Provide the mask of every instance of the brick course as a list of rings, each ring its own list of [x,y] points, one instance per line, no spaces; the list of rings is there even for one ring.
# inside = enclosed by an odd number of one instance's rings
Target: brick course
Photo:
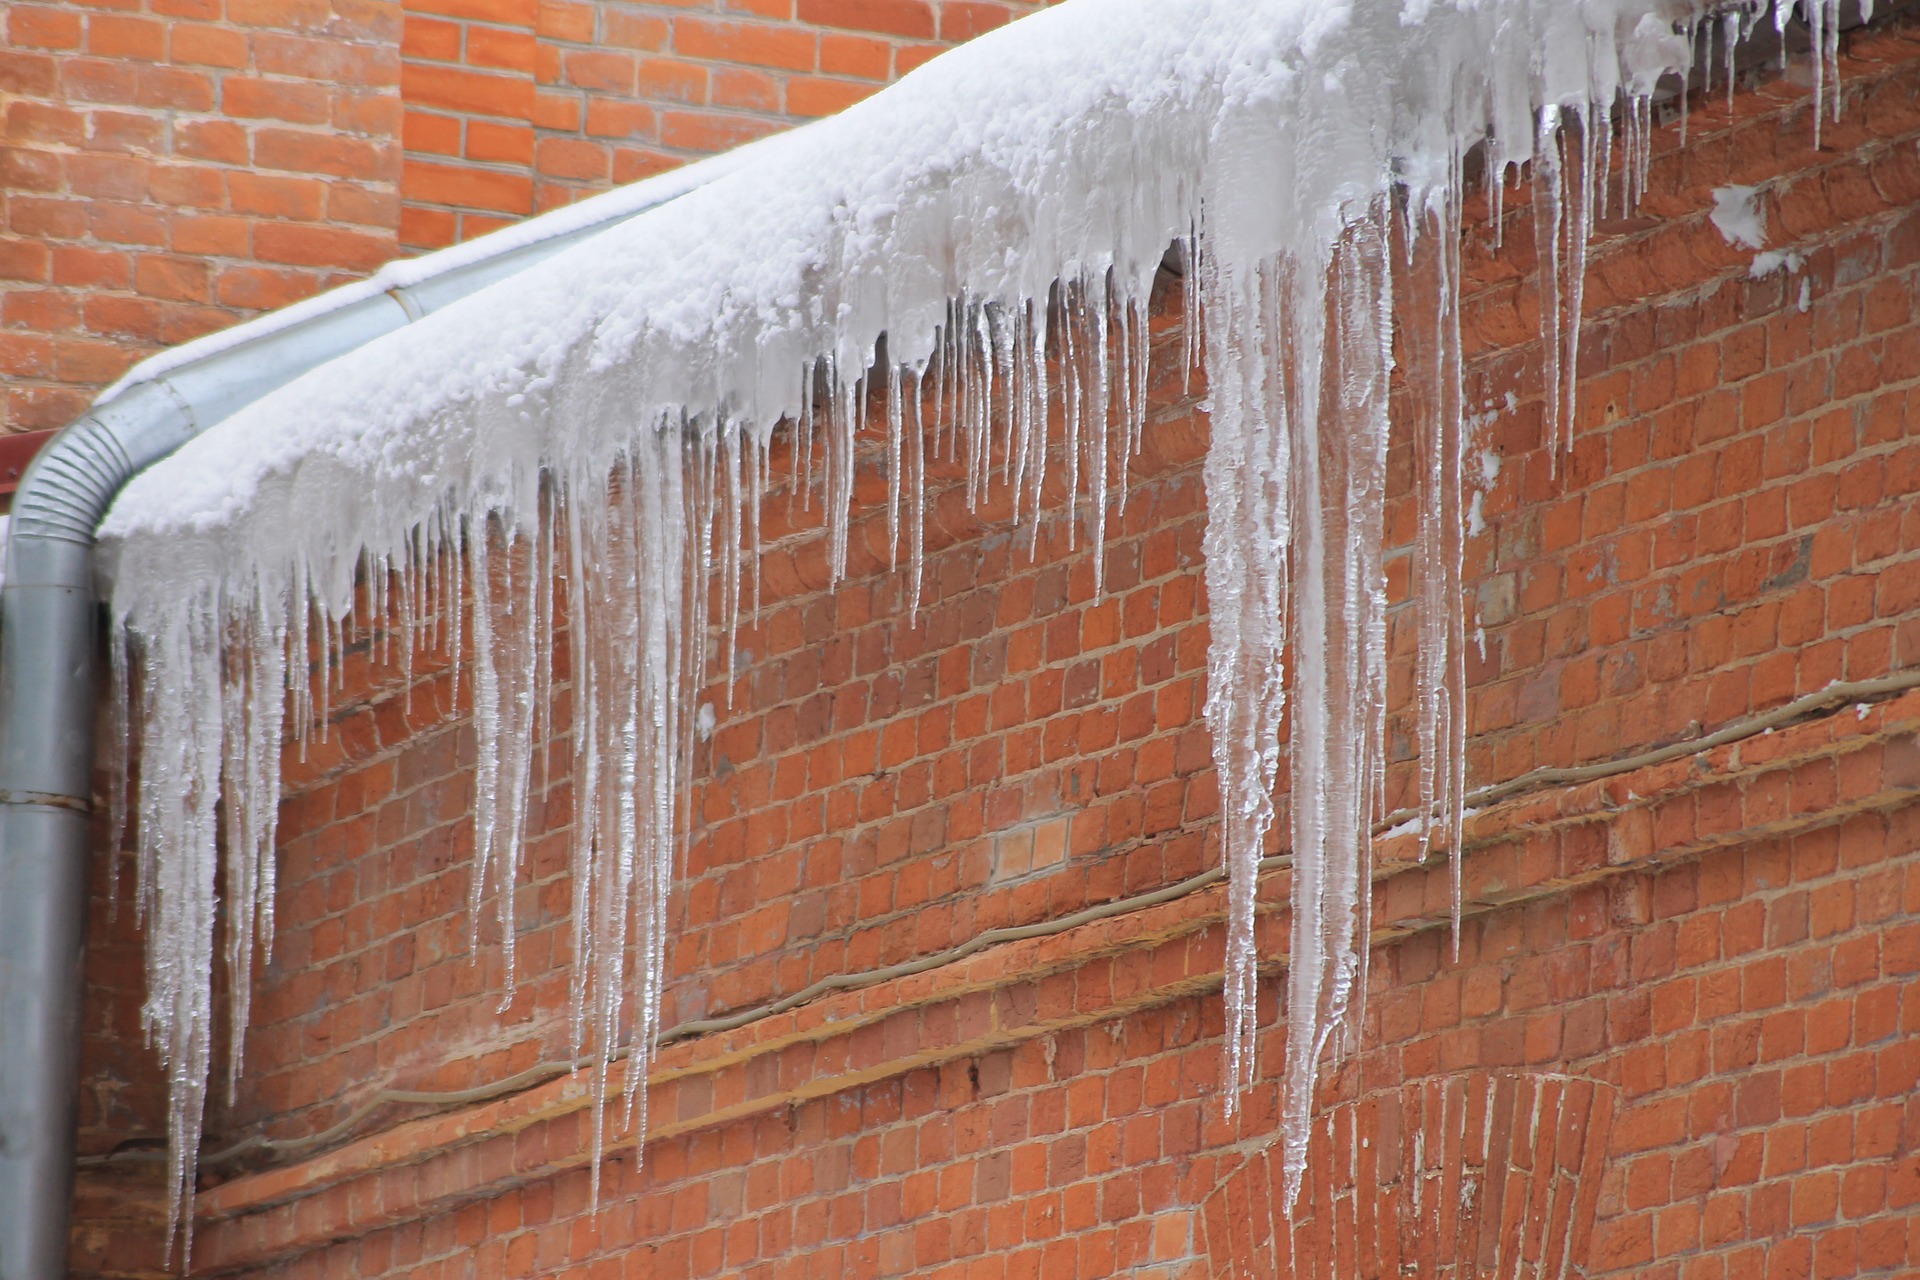
[[[1528,212],[1516,209],[1497,253],[1480,207],[1468,244],[1469,403],[1492,411],[1476,443],[1501,459],[1470,549],[1473,782],[1613,759],[1688,738],[1827,687],[1912,669],[1920,639],[1920,41],[1911,22],[1849,39],[1843,121],[1813,153],[1806,91],[1779,80],[1694,110],[1687,145],[1660,129],[1644,216],[1605,224],[1590,277],[1576,448],[1555,470],[1542,446]],[[201,1200],[203,1266],[291,1275],[1224,1276],[1235,1244],[1201,1209],[1276,1122],[1271,1083],[1230,1119],[1220,1106],[1220,894],[1212,889],[671,1044],[656,1064],[646,1164],[615,1150],[597,1214],[589,1207],[584,1082],[563,1077],[437,1113],[392,1103],[318,1148],[223,1166]],[[1920,1264],[1920,1013],[1919,694],[1905,693],[1594,782],[1530,791],[1473,818],[1459,956],[1447,943],[1447,877],[1404,837],[1377,848],[1375,952],[1362,1052],[1325,1083],[1329,1104],[1445,1073],[1552,1071],[1601,1082],[1614,1109],[1580,1247],[1586,1274],[1699,1278],[1911,1274]],[[761,620],[742,634],[739,677],[700,756],[665,1023],[709,1016],[1180,881],[1217,863],[1214,789],[1200,712],[1206,632],[1199,577],[1201,386],[1183,391],[1175,304],[1158,314],[1152,425],[1107,552],[1107,596],[1056,503],[1030,560],[1003,504],[969,515],[949,470],[933,503],[925,610],[909,628],[877,503],[856,521],[852,578],[829,593],[822,540],[773,496]],[[466,949],[472,734],[446,662],[422,656],[410,698],[363,647],[352,657],[329,739],[286,765],[279,945],[260,973],[241,1089],[209,1117],[217,1142],[321,1133],[384,1088],[473,1089],[567,1055],[566,749],[559,743],[517,908],[520,998],[503,1016],[496,925]],[[158,1081],[132,1033],[138,936],[96,917],[83,1146],[93,1155],[158,1132]],[[155,1267],[152,1199],[133,1161],[89,1167],[75,1239],[82,1274]],[[1732,181],[1766,186],[1770,227],[1807,255],[1800,272],[1755,280],[1706,219],[1710,188]],[[1410,650],[1404,554],[1393,558],[1392,804],[1408,795]],[[1285,955],[1284,872],[1266,883],[1262,953]],[[1395,441],[1391,527],[1410,540],[1409,453]],[[859,5],[847,18],[908,27],[925,8]],[[465,6],[431,15],[472,33],[514,24]]]

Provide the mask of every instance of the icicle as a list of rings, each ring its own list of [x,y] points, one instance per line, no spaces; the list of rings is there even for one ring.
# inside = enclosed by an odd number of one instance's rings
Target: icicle
[[[1726,83],[1725,90],[1729,117],[1733,111],[1738,80],[1737,51],[1744,34],[1741,13],[1736,10],[1727,14],[1723,21],[1723,43],[1726,71]]]
[[[121,891],[120,854],[129,831],[128,794],[131,785],[132,729],[134,722],[132,704],[133,695],[128,631],[123,625],[109,627],[109,685],[106,695],[106,716],[103,724],[108,815],[106,848],[108,859],[108,920],[117,921]]]
[[[1111,462],[1110,458],[1109,425],[1111,410],[1108,315],[1110,303],[1106,273],[1100,272],[1088,286],[1092,294],[1084,313],[1090,315],[1093,370],[1088,429],[1089,437],[1088,496],[1092,517],[1091,545],[1095,597],[1105,594],[1104,572]],[[1076,375],[1076,400],[1079,395],[1080,378]]]
[[[1384,574],[1381,563],[1390,339],[1382,330],[1391,296],[1390,267],[1383,236],[1384,209],[1351,224],[1333,260],[1324,371],[1310,355],[1300,370],[1301,387],[1326,387],[1323,406],[1303,398],[1292,477],[1297,528],[1293,595],[1294,703],[1291,732],[1293,895],[1283,1133],[1286,1198],[1291,1204],[1305,1170],[1314,1081],[1321,1054],[1351,1011],[1365,943],[1368,846],[1376,804],[1372,778],[1383,733]],[[1294,335],[1311,332],[1305,308],[1295,312]]]
[[[190,1267],[193,1191],[210,1062],[217,836],[223,730],[229,722],[223,704],[222,606],[216,588],[203,588],[168,628],[144,636],[139,724],[141,905],[147,956],[148,991],[141,1015],[148,1040],[157,1050],[168,1081],[169,1136],[166,1255],[171,1256],[175,1240],[182,1239],[183,1271]]]
[[[1211,431],[1204,471],[1208,516],[1203,545],[1211,631],[1206,716],[1222,801],[1222,840],[1229,881],[1228,929],[1224,995],[1227,1013],[1228,1107],[1237,1107],[1238,1092],[1252,1082],[1257,979],[1254,919],[1258,864],[1274,817],[1272,790],[1278,773],[1280,729],[1286,699],[1281,667],[1287,621],[1287,552],[1292,540],[1292,426],[1285,373],[1275,365],[1292,273],[1275,260],[1244,269],[1210,261],[1205,284]]]
[[[1453,946],[1458,947],[1465,778],[1464,562],[1462,352],[1460,309],[1461,189],[1456,176],[1421,209],[1409,211],[1408,239],[1416,245],[1406,338],[1411,358],[1408,376],[1417,413],[1415,428],[1417,533],[1415,585],[1419,642],[1416,648],[1417,737],[1419,744],[1418,794],[1424,845],[1444,849],[1449,859]],[[1431,220],[1431,231],[1422,235],[1421,219]]]
[[[897,569],[901,530],[901,499],[905,448],[900,366],[889,361],[887,369],[886,418],[888,446],[888,569]]]

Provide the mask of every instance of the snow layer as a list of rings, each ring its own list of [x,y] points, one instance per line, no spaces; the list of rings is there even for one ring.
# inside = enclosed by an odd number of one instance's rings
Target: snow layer
[[[138,663],[139,839],[152,980],[147,1020],[172,1074],[175,1193],[189,1186],[208,1060],[216,826],[228,830],[227,895],[237,987],[270,936],[277,741],[320,731],[357,572],[397,626],[401,662],[421,643],[467,643],[455,606],[469,588],[477,736],[475,915],[490,889],[508,926],[560,607],[572,621],[577,1039],[591,1048],[604,1095],[625,1001],[633,1011],[626,1097],[638,1105],[657,1022],[675,825],[705,653],[707,576],[719,573],[728,632],[744,597],[770,435],[780,424],[820,451],[832,566],[844,573],[855,436],[870,387],[885,390],[890,509],[917,593],[926,414],[981,489],[1007,483],[1031,515],[1050,466],[1066,466],[1098,546],[1143,424],[1148,290],[1170,243],[1185,245],[1190,335],[1203,346],[1211,416],[1205,552],[1212,632],[1208,705],[1231,884],[1226,975],[1229,1073],[1236,1086],[1254,1077],[1257,868],[1275,820],[1283,712],[1291,715],[1292,932],[1287,981],[1284,1142],[1289,1179],[1302,1176],[1315,1074],[1327,1048],[1351,1047],[1365,978],[1370,828],[1380,812],[1385,650],[1383,491],[1394,300],[1402,296],[1418,462],[1421,780],[1434,844],[1457,852],[1464,779],[1463,458],[1458,297],[1462,157],[1484,141],[1494,196],[1530,160],[1542,271],[1547,415],[1557,441],[1571,430],[1586,234],[1608,191],[1614,113],[1625,123],[1622,201],[1643,186],[1653,87],[1693,58],[1693,8],[1679,0],[1070,0],[939,58],[889,90],[692,192],[300,380],[220,424],[127,487],[100,531],[117,555],[118,664]],[[1732,42],[1763,6],[1749,2],[1723,28]],[[1066,448],[1049,452],[1048,417],[1065,425]],[[1838,0],[1809,5],[1831,31]]]
[[[1755,250],[1765,249],[1767,239],[1765,215],[1758,188],[1749,186],[1730,186],[1713,189],[1714,206],[1710,213],[1712,223],[1730,245]]]

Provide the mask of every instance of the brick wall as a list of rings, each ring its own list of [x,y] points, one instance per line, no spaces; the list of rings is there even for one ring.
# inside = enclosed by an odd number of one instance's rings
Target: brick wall
[[[355,0],[131,0],[107,5],[10,3],[0,61],[6,130],[0,193],[5,199],[6,239],[0,246],[0,370],[7,382],[1,430],[63,426],[134,359],[367,272],[396,253],[398,155],[396,15],[388,4]]]
[[[61,427],[135,359],[367,273],[394,256],[447,245],[531,214],[841,108],[951,45],[1035,7],[1030,0],[778,0],[644,3],[604,0],[25,0],[0,10],[0,80],[5,132],[0,164],[0,377],[0,432]]]
[[[215,1166],[201,1199],[199,1261],[207,1269],[318,1275],[1215,1276],[1279,1246],[1308,1253],[1392,1234],[1341,1215],[1340,1181],[1375,1186],[1325,1160],[1312,1227],[1280,1231],[1252,1145],[1275,1128],[1270,1083],[1231,1118],[1220,1107],[1220,893],[1212,889],[987,950],[668,1045],[656,1066],[646,1163],[615,1153],[596,1215],[589,1206],[584,1083],[543,1077],[449,1108],[389,1103],[326,1142]],[[1470,670],[1474,784],[1678,742],[1827,686],[1913,668],[1920,634],[1920,31],[1909,21],[1849,38],[1843,121],[1813,153],[1806,92],[1780,79],[1695,109],[1686,146],[1661,128],[1644,215],[1603,226],[1590,278],[1577,447],[1556,477],[1541,443],[1528,211],[1515,209],[1498,253],[1482,221],[1469,235],[1470,400],[1498,408],[1477,442],[1501,461],[1468,562],[1483,650]],[[1566,1138],[1579,1195],[1546,1204],[1538,1233],[1591,1274],[1707,1278],[1911,1274],[1920,1264],[1920,1000],[1919,695],[1910,691],[1587,783],[1525,792],[1473,817],[1459,956],[1446,942],[1447,878],[1402,837],[1377,848],[1374,968],[1361,1055],[1326,1081],[1330,1110],[1383,1106],[1423,1079],[1576,1080],[1597,1100]],[[820,538],[804,525],[781,536],[766,565],[764,618],[742,636],[741,678],[700,756],[687,864],[676,895],[668,1022],[750,1008],[785,993],[1174,883],[1217,861],[1214,787],[1199,712],[1206,633],[1198,564],[1205,421],[1175,368],[1177,304],[1159,316],[1153,418],[1100,598],[1057,513],[1030,560],[1001,507],[969,515],[952,488],[938,501],[922,623],[908,628],[873,509],[855,534],[855,574],[829,593]],[[518,908],[520,998],[503,1016],[496,926],[466,949],[471,735],[445,665],[423,660],[411,698],[362,651],[328,743],[287,766],[279,947],[259,976],[246,1075],[209,1119],[215,1148],[260,1132],[295,1141],[351,1118],[383,1088],[470,1090],[566,1055],[565,763],[555,767]],[[83,1146],[94,1157],[160,1134],[153,1067],[129,1040],[137,934],[96,915]],[[84,1275],[155,1269],[150,1169],[135,1153],[87,1166],[75,1256]],[[1706,220],[1712,187],[1761,184],[1776,237],[1807,255],[1799,272],[1756,279]],[[1264,888],[1263,953],[1285,954],[1284,874]],[[1396,611],[1392,716],[1403,727],[1411,641]],[[1409,531],[1407,450],[1395,442],[1392,527]],[[1543,1140],[1512,1145],[1535,1163],[1568,1158]]]

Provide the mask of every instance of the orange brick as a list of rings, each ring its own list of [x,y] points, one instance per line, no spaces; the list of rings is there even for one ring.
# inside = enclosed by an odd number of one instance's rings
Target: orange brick
[[[664,19],[649,15],[639,15],[611,8],[604,11],[604,43],[624,48],[656,53],[666,48],[672,33],[671,25]]]
[[[787,92],[788,109],[796,115],[805,117],[831,115],[868,96],[879,87],[874,85],[812,77],[795,77],[788,83]]]
[[[521,77],[473,72],[461,69],[410,63],[403,68],[401,78],[402,94],[409,105],[473,115],[526,119],[532,108],[533,86],[531,81]]]
[[[531,179],[521,175],[474,169],[463,169],[440,164],[410,160],[405,163],[402,189],[407,198],[445,206],[510,213],[523,213],[531,207]]]
[[[212,257],[245,257],[249,254],[250,237],[249,222],[244,218],[226,215],[199,215],[195,216],[176,216],[171,223],[171,246],[176,252]]]
[[[565,93],[537,93],[535,99],[531,122],[538,128],[572,132],[580,127],[580,101],[577,95]]]
[[[667,111],[661,116],[661,141],[663,145],[679,149],[707,153],[721,151],[776,131],[778,126],[764,120],[707,112],[685,111]]]
[[[467,29],[466,54],[469,65],[526,72],[531,72],[534,65],[535,38],[531,32],[504,30],[497,28],[474,26]]]
[[[105,58],[145,61],[158,61],[166,56],[167,34],[164,24],[148,19],[114,14],[96,13],[89,18],[87,29],[87,48],[90,53]]]
[[[568,52],[563,59],[566,82],[575,87],[630,95],[634,90],[636,71],[635,60],[627,55],[594,51]]]
[[[261,118],[308,124],[325,124],[329,116],[328,95],[323,85],[236,77],[226,77],[222,83],[221,105],[225,114],[245,118]]]
[[[383,236],[339,228],[264,221],[254,229],[254,251],[263,261],[293,265],[331,267],[360,272],[370,271],[392,255],[391,242]]]
[[[790,70],[811,71],[816,64],[817,38],[811,31],[758,23],[713,21],[689,17],[674,19],[674,45],[676,52],[685,57],[731,62]]]
[[[409,13],[404,20],[400,49],[404,59],[455,63],[460,62],[464,29],[462,24],[428,17],[415,13]]]
[[[440,248],[454,243],[457,237],[457,215],[440,210],[427,209],[407,204],[401,210],[399,231],[400,243],[411,248],[424,249]]]
[[[819,70],[829,76],[846,76],[883,81],[889,76],[892,59],[892,47],[883,41],[866,37],[824,32],[820,37],[818,54]]]
[[[168,39],[169,54],[174,61],[190,64],[231,68],[244,68],[247,64],[247,41],[241,33],[218,28],[181,24],[171,28]]]
[[[584,132],[591,136],[613,138],[627,138],[651,136],[656,127],[655,113],[651,108],[637,103],[620,102],[597,98],[588,102]]]
[[[699,105],[707,102],[709,73],[705,66],[671,59],[641,59],[637,69],[639,95],[649,101]]]
[[[495,124],[490,122],[476,121],[467,126],[466,156],[481,161],[516,164],[523,166],[531,165],[534,157],[535,136],[533,128],[529,126]]]
[[[936,34],[931,6],[919,0],[796,0],[799,20],[815,26],[849,28],[905,38],[930,39]]]
[[[537,14],[537,33],[543,38],[583,44],[593,43],[596,27],[596,7],[590,4],[571,3],[566,0],[542,0]]]
[[[394,147],[333,135],[268,128],[262,128],[254,134],[254,161],[260,168],[307,174],[324,174],[345,178],[392,178],[397,157]]]
[[[712,74],[709,97],[709,105],[742,110],[777,113],[781,105],[780,83],[771,75],[761,72],[735,68],[716,68]]]
[[[82,37],[81,15],[68,10],[20,4],[10,6],[5,16],[8,44],[17,49],[34,48],[67,50],[79,48]]]
[[[606,180],[610,170],[610,155],[603,145],[582,140],[550,137],[540,140],[535,157],[537,171],[545,176],[581,180]]]
[[[227,176],[231,208],[236,212],[269,217],[313,221],[323,217],[324,184],[316,179],[275,176],[236,172]]]
[[[403,143],[406,151],[457,155],[462,151],[463,124],[458,117],[427,112],[409,111],[404,117],[402,135]],[[481,127],[481,122],[477,122],[465,128]]]
[[[959,43],[1005,24],[1015,16],[1006,5],[991,3],[982,3],[977,0],[942,0],[939,9],[939,36],[941,40],[953,43]]]
[[[230,121],[208,120],[204,121],[180,121],[175,124],[173,138],[177,153],[184,157],[215,161],[230,164],[245,164],[248,153],[246,128]]]

